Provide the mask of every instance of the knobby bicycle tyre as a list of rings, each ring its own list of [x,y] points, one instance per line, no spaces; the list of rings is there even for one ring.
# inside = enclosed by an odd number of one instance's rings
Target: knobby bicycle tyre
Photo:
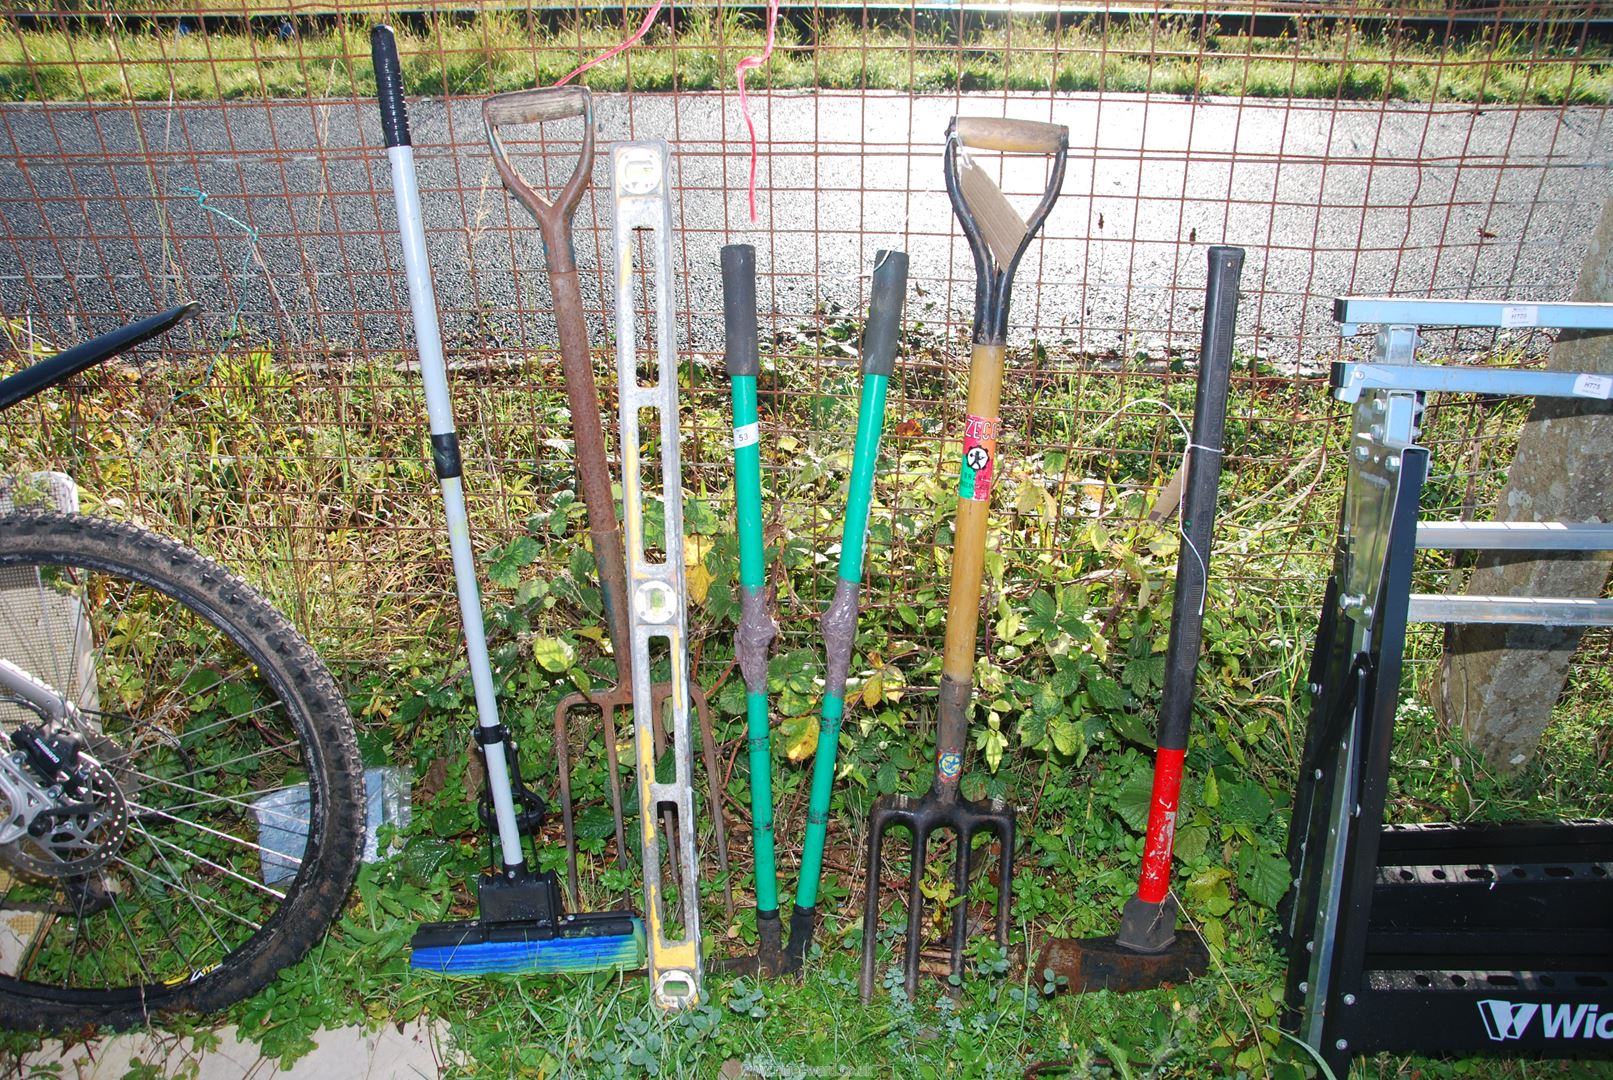
[[[27,512],[0,518],[0,654],[72,699],[85,770],[100,778],[91,796],[54,813],[39,831],[0,847],[0,1027],[40,1030],[140,1024],[172,1012],[212,1012],[257,991],[319,940],[340,911],[354,880],[363,842],[364,782],[350,717],[335,681],[313,650],[275,609],[234,573],[178,543],[140,528],[93,517]],[[18,769],[27,759],[10,737],[24,725],[40,726],[38,711],[0,687],[0,749]]]

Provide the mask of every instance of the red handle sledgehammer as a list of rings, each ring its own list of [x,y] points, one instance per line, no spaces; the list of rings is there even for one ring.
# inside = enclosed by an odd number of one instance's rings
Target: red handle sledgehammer
[[[1185,981],[1207,968],[1206,948],[1194,932],[1177,935],[1177,904],[1170,892],[1173,844],[1198,658],[1200,654],[1212,533],[1219,485],[1239,281],[1244,257],[1243,249],[1213,246],[1209,251],[1207,299],[1184,499],[1181,544],[1166,663],[1167,671],[1159,718],[1152,797],[1138,890],[1124,907],[1117,936],[1051,941],[1043,951],[1035,969],[1066,977],[1071,991],[1101,990],[1132,991]]]

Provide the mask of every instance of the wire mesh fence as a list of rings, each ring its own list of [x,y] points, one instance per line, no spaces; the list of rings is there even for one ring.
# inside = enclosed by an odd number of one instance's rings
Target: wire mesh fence
[[[785,5],[770,60],[749,75],[758,218],[749,217],[750,140],[732,72],[766,42],[765,10],[687,4],[658,13],[643,41],[588,71],[603,141],[664,137],[674,150],[678,335],[686,364],[684,456],[696,556],[720,563],[732,513],[717,249],[728,241],[757,244],[765,360],[762,401],[780,614],[788,640],[804,645],[828,592],[855,406],[857,330],[877,249],[907,249],[912,281],[876,508],[867,601],[916,648],[939,642],[939,613],[914,604],[942,582],[975,275],[943,190],[940,156],[948,117],[974,113],[1053,121],[1071,130],[1064,192],[1016,276],[998,515],[987,632],[1037,584],[1024,568],[1079,548],[1142,585],[1166,569],[1145,555],[1164,532],[1138,524],[1181,457],[1184,434],[1160,402],[1189,411],[1208,244],[1245,246],[1224,545],[1216,572],[1234,587],[1262,584],[1301,624],[1320,599],[1340,469],[1325,370],[1344,349],[1329,304],[1344,293],[1560,300],[1571,294],[1613,163],[1613,23],[1592,3],[1405,4],[1392,8],[1320,3],[979,6]],[[441,649],[448,586],[366,34],[383,18],[400,27],[428,236],[467,458],[474,530],[494,562],[515,536],[537,535],[557,559],[582,537],[540,240],[493,172],[478,108],[486,93],[552,82],[638,28],[649,8],[454,3],[282,5],[144,0],[85,8],[61,1],[10,7],[0,35],[0,169],[0,307],[18,354],[47,351],[184,299],[201,299],[208,314],[158,362],[139,362],[0,418],[0,467],[72,471],[92,500],[199,542],[271,589],[332,656],[366,662]],[[609,388],[610,202],[602,163],[576,220],[577,255],[602,384]],[[1444,486],[1452,513],[1481,507],[1515,429],[1468,412],[1451,435],[1451,466],[1475,483]],[[531,176],[563,178],[576,155],[575,129],[510,144]],[[1541,334],[1450,337],[1456,357],[1501,350],[1530,363],[1550,342]],[[713,573],[695,632],[726,663],[726,582]],[[1040,193],[1043,175],[1012,161],[995,178],[1020,203]]]

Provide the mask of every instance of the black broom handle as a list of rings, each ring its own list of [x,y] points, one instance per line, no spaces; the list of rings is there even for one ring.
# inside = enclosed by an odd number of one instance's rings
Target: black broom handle
[[[1207,578],[1220,477],[1239,283],[1245,253],[1241,248],[1218,246],[1210,247],[1206,306],[1183,507],[1183,542],[1180,550],[1167,653],[1167,669],[1158,727],[1159,748],[1181,750],[1187,746],[1196,669],[1202,646],[1203,612],[1207,596]]]

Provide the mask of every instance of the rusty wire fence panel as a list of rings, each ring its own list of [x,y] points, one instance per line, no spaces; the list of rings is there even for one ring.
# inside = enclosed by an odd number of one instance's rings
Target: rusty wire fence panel
[[[1226,525],[1217,573],[1234,583],[1300,582],[1281,602],[1308,636],[1336,512],[1338,415],[1325,394],[1326,364],[1342,352],[1329,301],[1346,293],[1560,300],[1569,295],[1609,182],[1609,32],[1591,4],[1411,5],[1352,22],[1352,5],[1266,4],[1211,16],[1201,4],[1002,11],[882,7],[786,7],[774,61],[750,77],[759,153],[756,224],[746,215],[747,135],[732,84],[733,64],[760,49],[759,12],[678,7],[640,45],[590,73],[603,140],[665,137],[675,150],[679,334],[687,355],[685,480],[726,529],[731,513],[717,249],[727,241],[757,244],[763,328],[773,345],[762,401],[774,525],[786,515],[803,552],[832,550],[855,403],[854,335],[876,249],[897,246],[912,253],[907,348],[893,394],[865,602],[886,614],[945,572],[928,553],[950,508],[974,272],[942,189],[940,155],[947,118],[970,113],[1059,121],[1072,133],[1065,192],[1017,275],[998,513],[1015,521],[1002,553],[1009,567],[1094,542],[1093,521],[1117,531],[1138,516],[1180,459],[1178,427],[1146,399],[1190,403],[1208,244],[1246,246]],[[186,298],[202,299],[208,313],[152,363],[21,408],[0,419],[0,470],[66,467],[98,502],[198,542],[269,587],[332,656],[356,661],[442,654],[453,638],[430,640],[450,591],[410,354],[408,310],[368,55],[368,27],[385,17],[400,25],[430,247],[468,464],[473,524],[484,550],[542,524],[573,480],[538,233],[493,174],[478,111],[485,93],[552,80],[636,27],[645,8],[339,3],[285,17],[247,2],[145,0],[94,16],[67,2],[13,8],[0,31],[0,194],[0,313],[20,350],[63,345]],[[585,298],[607,388],[609,201],[602,164],[575,224]],[[1493,492],[1512,430],[1472,414],[1449,431],[1452,464]],[[779,611],[791,640],[804,645],[832,581],[832,563],[807,559],[788,573]],[[576,143],[513,143],[529,173],[564,175]],[[1038,194],[1042,177],[1015,164],[999,175],[1012,198]],[[724,658],[730,625],[705,617],[695,627]],[[1550,344],[1538,334],[1498,342],[1527,360]],[[1494,336],[1449,342],[1462,357],[1496,345]],[[1010,572],[1003,588],[1022,601],[1027,580]]]

